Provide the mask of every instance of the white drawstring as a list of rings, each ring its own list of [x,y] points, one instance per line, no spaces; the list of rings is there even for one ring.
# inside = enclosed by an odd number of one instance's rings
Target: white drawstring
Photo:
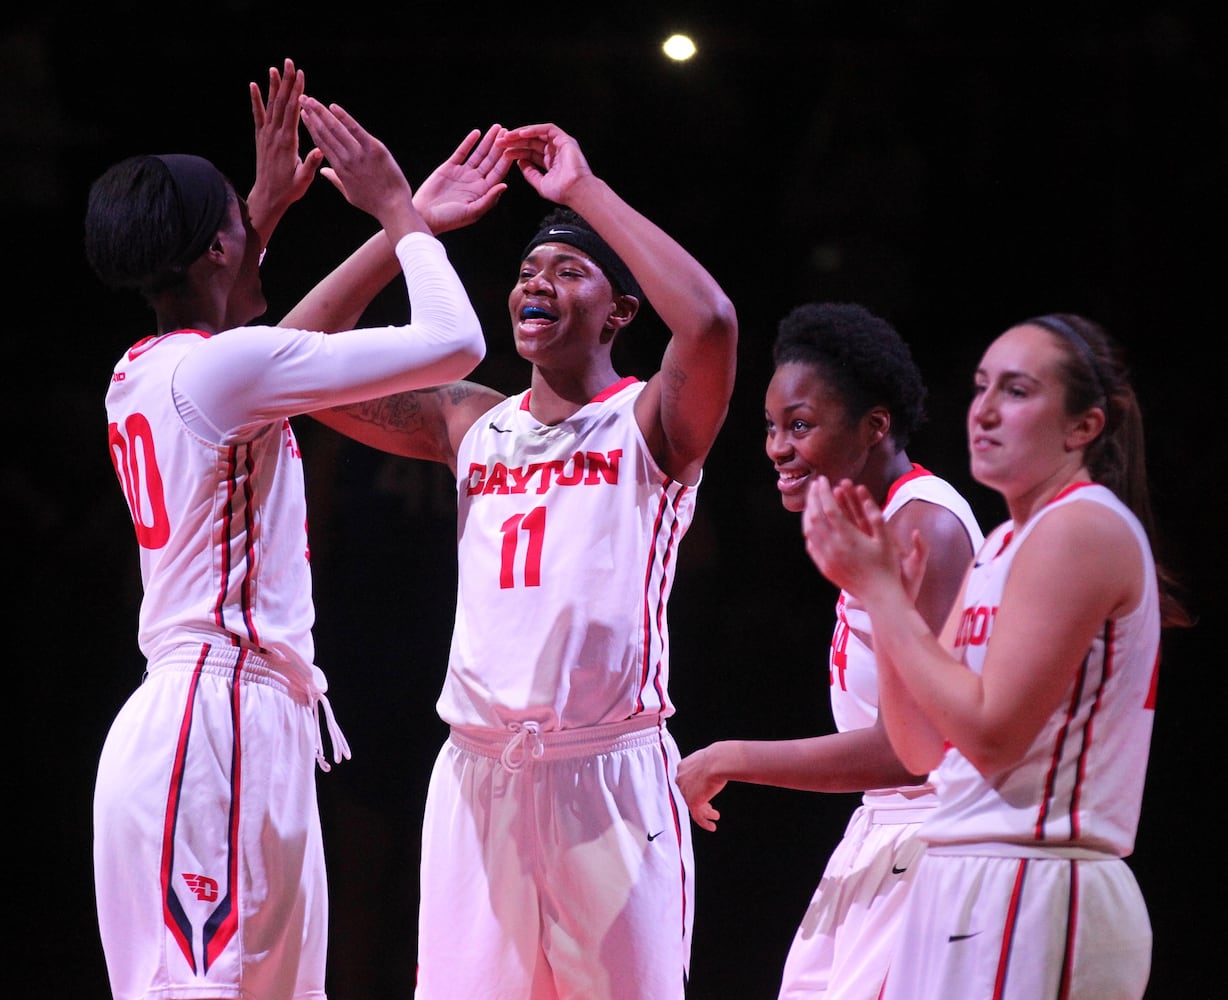
[[[311,693],[313,701],[313,716],[315,721],[316,743],[315,749],[318,766],[326,773],[332,770],[325,754],[319,724],[320,705],[324,708],[325,719],[333,751],[333,761],[339,764],[342,759],[351,759],[351,753],[349,745],[336,720],[327,696],[317,688],[312,688]]]
[[[540,724],[531,720],[522,724],[514,722],[508,725],[514,735],[505,746],[500,757],[502,765],[508,770],[515,771],[523,767],[528,759],[540,759],[544,754],[545,747],[540,734]]]

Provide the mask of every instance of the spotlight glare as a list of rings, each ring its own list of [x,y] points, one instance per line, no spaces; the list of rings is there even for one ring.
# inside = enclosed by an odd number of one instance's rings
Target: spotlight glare
[[[682,34],[673,34],[662,43],[662,50],[668,58],[680,62],[688,60],[694,56],[697,50],[694,42],[690,37]]]

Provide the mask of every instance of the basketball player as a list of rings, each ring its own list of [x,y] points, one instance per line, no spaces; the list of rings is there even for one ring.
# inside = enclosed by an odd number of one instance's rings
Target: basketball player
[[[886,1000],[929,998],[1142,998],[1149,978],[1152,935],[1145,902],[1124,859],[1134,848],[1153,721],[1161,626],[1189,624],[1152,558],[1141,414],[1118,352],[1101,327],[1077,315],[1044,315],[1010,328],[991,343],[978,365],[967,423],[973,477],[1002,494],[1010,516],[982,544],[939,639],[933,636],[908,593],[925,548],[915,544],[904,560],[877,504],[864,487],[820,479],[811,488],[803,520],[807,549],[825,575],[863,602],[872,622],[879,665],[879,705],[893,746],[909,770],[934,770],[939,802],[920,828],[928,847],[909,895],[884,990]]]
[[[687,973],[693,908],[691,835],[674,779],[679,754],[669,731],[669,640],[666,613],[681,540],[691,522],[703,463],[726,414],[734,379],[737,326],[733,306],[712,277],[690,254],[592,173],[575,139],[552,124],[510,130],[497,143],[539,195],[558,206],[524,248],[508,303],[517,352],[533,366],[528,390],[510,397],[470,382],[353,406],[320,416],[337,430],[389,452],[446,463],[457,475],[459,589],[450,661],[437,709],[450,728],[429,785],[422,846],[417,999],[562,997],[681,1000]],[[611,360],[611,346],[635,317],[645,295],[670,331],[660,371],[646,381],[618,375]]]
[[[678,782],[698,826],[714,831],[720,815],[710,802],[730,780],[815,791],[864,793],[827,865],[787,955],[779,996],[784,1000],[812,997],[875,1000],[882,986],[903,902],[923,847],[916,835],[921,821],[936,802],[932,783],[906,770],[893,753],[877,711],[876,671],[870,623],[864,610],[848,592],[840,592],[827,663],[835,733],[794,740],[722,740],[689,755],[680,764]],[[781,321],[773,350],[775,370],[765,395],[766,451],[778,473],[777,486],[784,509],[801,513],[809,484],[819,475],[861,483],[883,507],[889,533],[903,547],[917,532],[931,553],[915,599],[922,618],[936,632],[944,621],[982,534],[970,507],[952,485],[912,461],[906,449],[924,414],[926,387],[905,342],[886,320],[853,303],[810,303],[795,308]]]
[[[485,348],[476,316],[431,227],[484,211],[498,197],[506,162],[491,154],[495,130],[474,147],[475,132],[430,180],[439,204],[417,209],[410,186],[385,147],[340,108],[326,108],[303,96],[304,77],[288,59],[282,73],[271,69],[268,104],[252,86],[258,173],[248,202],[207,159],[183,154],[133,156],[109,168],[92,184],[85,223],[87,257],[106,285],[139,290],[154,312],[155,333],[137,342],[117,362],[106,398],[111,455],[136,528],[143,588],[138,637],[147,672],[111,725],[100,759],[94,799],[94,854],[99,924],[112,991],[117,1000],[151,997],[186,1000],[324,998],[328,896],[315,789],[315,764],[328,771],[319,715],[323,711],[337,762],[349,753],[328,705],[325,675],[313,661],[313,615],[302,461],[288,418],[311,409],[462,376],[481,360]],[[383,230],[326,282],[328,293],[310,297],[300,314],[328,322],[330,310],[352,310],[386,281],[354,282],[373,260],[397,259],[415,312],[410,325],[336,333],[248,324],[265,310],[258,262],[277,218],[304,193],[323,158],[326,172],[352,204],[376,218]],[[301,114],[318,147],[300,161],[297,140]]]

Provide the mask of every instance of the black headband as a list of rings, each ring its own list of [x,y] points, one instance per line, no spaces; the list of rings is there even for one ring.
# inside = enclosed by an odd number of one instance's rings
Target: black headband
[[[642,293],[638,283],[624,262],[595,231],[567,222],[557,222],[544,226],[529,242],[520,256],[523,261],[536,246],[545,243],[562,243],[580,250],[598,264],[618,294],[628,294],[642,299]]]
[[[151,157],[163,164],[176,191],[181,211],[183,243],[167,264],[172,269],[184,269],[208,249],[221,226],[225,215],[228,198],[228,184],[225,178],[212,163],[201,157],[189,154],[164,154]]]
[[[1048,314],[1028,321],[1060,336],[1071,344],[1091,371],[1092,377],[1102,397],[1108,396],[1100,369],[1090,345],[1084,336],[1070,324],[1056,315]]]

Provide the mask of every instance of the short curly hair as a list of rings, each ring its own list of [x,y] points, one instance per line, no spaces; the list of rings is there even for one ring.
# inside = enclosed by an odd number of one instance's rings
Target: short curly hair
[[[850,418],[857,419],[875,406],[885,406],[891,415],[891,434],[897,448],[905,448],[926,417],[927,388],[908,346],[892,325],[859,304],[823,302],[798,305],[780,321],[773,349],[774,366],[797,362],[812,366],[841,400]]]

